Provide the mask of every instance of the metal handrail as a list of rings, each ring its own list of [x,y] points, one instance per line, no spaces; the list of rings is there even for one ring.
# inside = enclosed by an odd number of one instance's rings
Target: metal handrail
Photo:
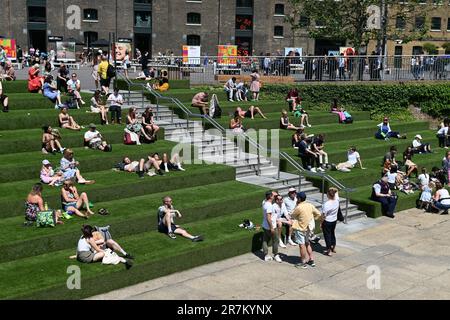
[[[322,205],[324,204],[325,184],[325,180],[339,189],[345,192],[346,203],[344,219],[344,223],[347,223],[349,199],[348,194],[354,191],[354,189],[346,187],[340,182],[326,173],[312,172],[305,169],[286,152],[277,150],[281,158],[285,159],[290,165],[292,165],[299,174],[299,191],[301,190],[302,176],[311,177],[320,177],[322,181],[322,186],[321,190],[322,196]],[[226,133],[226,129],[219,123],[208,115],[195,114],[188,108],[177,98],[164,96],[154,90],[143,84],[138,83],[134,83],[125,77],[121,77],[127,82],[129,91],[131,93],[131,87],[134,86],[141,87],[143,96],[144,90],[149,92],[157,99],[157,111],[159,111],[159,100],[167,100],[172,102],[183,111],[187,118],[187,127],[189,131],[189,118],[200,118],[206,121],[222,133]],[[261,175],[261,163],[260,158],[261,150],[271,154],[274,150],[270,148],[266,148],[262,146],[256,141],[254,141],[246,132],[241,134],[249,144],[256,148],[257,153],[258,169],[257,175]],[[280,170],[278,165],[278,179],[280,176]],[[173,111],[172,113],[172,124],[173,122]]]

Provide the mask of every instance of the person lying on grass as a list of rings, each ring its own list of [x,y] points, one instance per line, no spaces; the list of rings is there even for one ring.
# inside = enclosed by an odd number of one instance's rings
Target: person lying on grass
[[[55,154],[57,152],[57,148],[62,154],[64,150],[64,149],[61,144],[60,139],[61,141],[61,137],[58,130],[54,129],[50,126],[47,125],[42,128],[43,129],[42,142],[42,153],[45,154],[51,153]]]
[[[119,262],[124,263],[126,267],[126,269],[130,269],[132,266],[132,261],[128,260],[134,258],[125,252],[120,246],[119,244],[111,239],[105,241],[101,234],[96,232],[96,231],[92,226],[88,225],[84,225],[81,230],[82,232],[82,236],[78,241],[76,258],[79,262],[84,263],[91,263],[101,261],[105,258],[106,252],[105,250],[109,248],[115,251],[122,253],[123,257],[119,258]]]
[[[90,206],[88,197],[86,193],[84,192],[79,196],[78,191],[74,184],[72,180],[66,180],[63,185],[63,187],[61,190],[61,200],[63,208],[65,212],[70,215],[76,215],[83,218],[87,219],[95,213],[90,210]],[[86,209],[86,213],[81,213],[82,208]]]
[[[241,117],[242,119],[247,118],[254,119],[255,114],[259,114],[263,119],[267,119],[267,118],[263,113],[259,107],[252,106],[251,105],[247,111],[245,111],[240,107],[236,108],[235,113],[235,115],[237,115]]]
[[[86,180],[81,174],[78,168],[77,167],[79,166],[79,162],[74,160],[74,154],[72,150],[73,149],[66,149],[63,153],[63,157],[60,162],[60,169],[63,174],[64,180],[68,180],[76,178],[79,184],[92,184],[96,182],[93,180]]]
[[[47,184],[52,187],[56,185],[58,185],[62,184],[63,180],[64,179],[62,174],[60,171],[56,172],[53,169],[51,163],[46,159],[42,161],[42,166],[40,174],[40,178],[42,183]]]
[[[175,171],[185,171],[184,167],[183,169],[181,163],[182,161],[179,155],[175,153],[170,159],[166,153],[164,153],[162,159],[160,157],[158,153],[152,154],[154,155],[149,156],[149,161],[150,161],[154,160],[159,166],[159,167],[164,169],[167,174],[170,170]]]
[[[142,158],[138,161],[133,161],[128,157],[124,157],[122,161],[114,167],[120,171],[131,172],[136,172],[140,178],[144,178],[144,174],[147,172],[150,175],[149,171],[153,166],[159,175],[164,175],[160,168],[158,161],[149,156],[147,161]]]
[[[202,235],[194,236],[190,234],[179,226],[174,223],[174,217],[183,218],[180,212],[174,208],[172,199],[168,196],[163,198],[163,205],[158,208],[158,232],[166,234],[172,239],[176,239],[176,234],[180,235],[191,240],[191,241],[196,242],[203,241]]]

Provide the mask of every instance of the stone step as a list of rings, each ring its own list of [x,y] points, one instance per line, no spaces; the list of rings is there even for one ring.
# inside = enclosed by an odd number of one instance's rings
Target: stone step
[[[257,170],[256,168],[254,169],[242,169],[236,170],[236,178],[240,178],[257,174]],[[261,166],[261,168],[260,170],[262,175],[268,175],[273,174],[274,170],[278,170],[276,168],[269,166]]]

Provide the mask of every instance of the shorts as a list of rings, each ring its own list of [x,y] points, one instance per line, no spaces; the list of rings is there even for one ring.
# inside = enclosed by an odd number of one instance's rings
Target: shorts
[[[177,166],[174,164],[170,162],[167,163],[167,167],[169,170],[173,170],[178,171],[178,166]]]
[[[69,215],[73,215],[75,213],[72,211],[67,210],[69,209],[67,208],[72,207],[76,208],[77,206],[77,202],[72,202],[68,203],[65,203],[63,206],[64,211],[66,211]]]
[[[80,252],[77,252],[77,260],[82,263],[92,263],[94,259],[95,253],[91,251],[84,251]]]
[[[251,117],[251,112],[249,109],[245,114],[245,118],[251,118],[252,116]]]
[[[89,142],[89,147],[93,149],[100,149],[98,148],[102,145],[102,141],[100,140],[96,140],[94,141],[90,143]]]
[[[108,87],[110,86],[111,80],[110,78],[105,79],[101,78],[100,81],[101,86]]]
[[[8,96],[7,96],[2,94],[0,97],[0,105],[4,105],[3,104],[7,97],[8,99]]]
[[[166,234],[170,233],[169,232],[169,230],[167,226],[164,224],[162,223],[158,225],[158,232]],[[175,224],[171,224],[171,230],[170,232],[173,233],[174,233],[177,228],[178,230],[178,228]]]
[[[309,244],[309,235],[305,232],[303,232],[299,230],[295,230],[294,232],[296,241],[299,245],[302,245]]]

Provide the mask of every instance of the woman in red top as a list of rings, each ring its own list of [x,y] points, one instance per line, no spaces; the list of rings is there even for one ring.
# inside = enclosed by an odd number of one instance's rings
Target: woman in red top
[[[288,92],[288,93],[286,97],[286,101],[288,102],[290,107],[290,111],[294,111],[296,108],[299,103],[300,105],[301,99],[298,91],[295,87]]]
[[[28,91],[34,93],[42,93],[42,89],[44,80],[44,77],[40,76],[39,75],[40,69],[39,71],[39,66],[40,65],[36,64],[29,69],[28,76],[29,74],[28,83]]]

